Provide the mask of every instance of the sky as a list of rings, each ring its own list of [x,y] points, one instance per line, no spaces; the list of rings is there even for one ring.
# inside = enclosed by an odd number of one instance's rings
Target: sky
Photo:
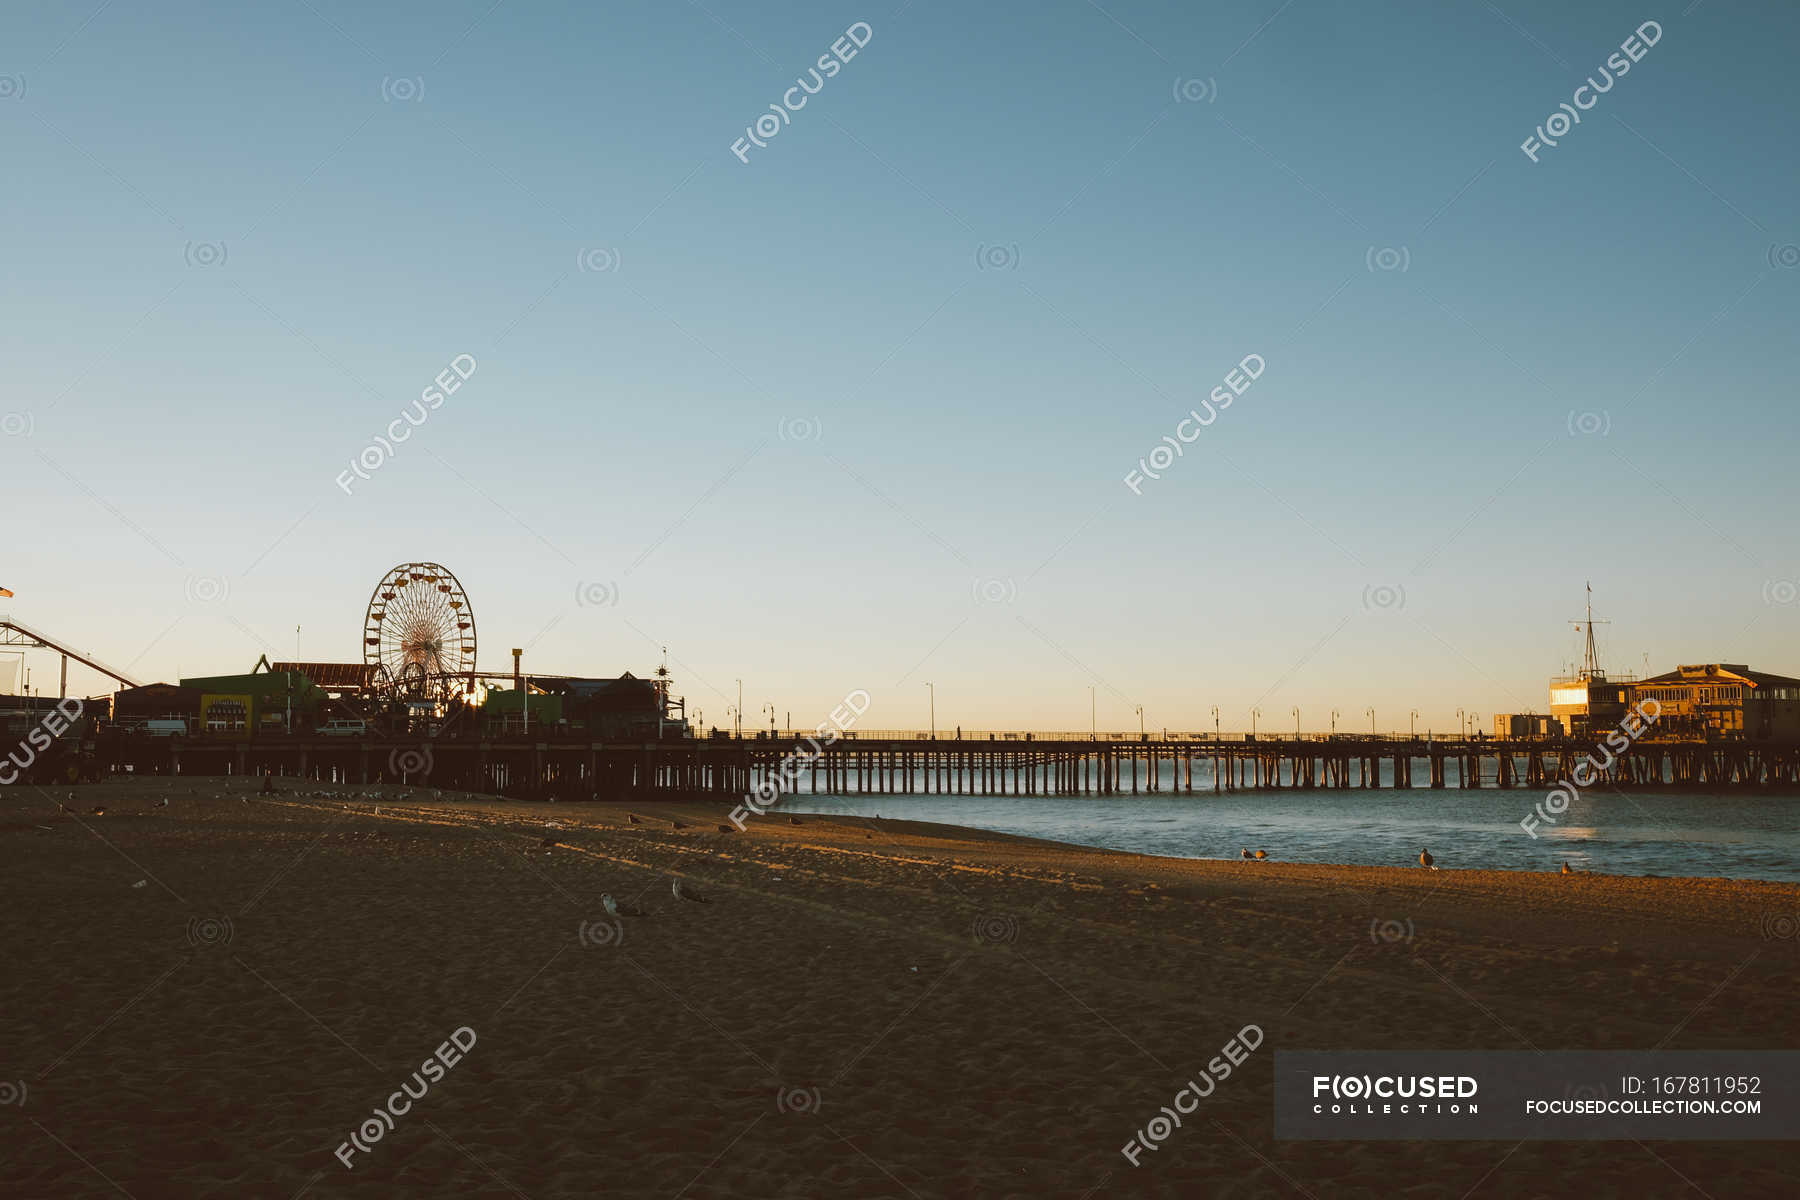
[[[455,571],[475,611],[482,669],[604,675],[669,668],[706,725],[728,725],[742,680],[744,724],[815,725],[855,688],[870,694],[863,728],[1180,730],[1456,728],[1459,712],[1545,711],[1547,679],[1578,658],[1584,587],[1591,580],[1604,664],[1616,672],[1722,660],[1800,676],[1793,393],[1800,300],[1792,6],[1578,4],[1087,3],[420,3],[122,4],[86,1],[0,9],[1,255],[0,455],[13,499],[0,607],[146,681],[248,669],[258,657],[357,660],[370,589],[395,564],[433,560]],[[37,689],[55,688],[54,656],[28,656]],[[71,692],[110,691],[103,677],[72,669]],[[455,393],[420,399],[457,362]],[[1599,73],[1629,43],[1626,75]]]

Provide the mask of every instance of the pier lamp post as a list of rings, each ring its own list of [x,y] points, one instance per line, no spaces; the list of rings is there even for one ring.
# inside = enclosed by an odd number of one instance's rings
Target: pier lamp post
[[[1466,721],[1463,709],[1459,708],[1456,711],[1459,721],[1459,735],[1466,738]]]
[[[1142,704],[1135,706],[1136,713],[1139,717],[1140,723],[1140,741],[1145,740],[1144,719],[1144,712]]]
[[[1339,710],[1332,709],[1330,713],[1331,723],[1331,734],[1335,738],[1335,724],[1337,719],[1341,714]]]
[[[1301,737],[1301,733],[1300,710],[1296,705],[1291,711],[1296,723],[1296,740],[1299,741]]]
[[[1094,685],[1090,685],[1090,739],[1097,741],[1097,711]]]
[[[734,710],[735,718],[735,736],[741,740],[742,690],[743,686],[741,678],[736,680],[738,692],[738,702]]]
[[[763,705],[761,711],[765,711],[769,714],[771,723],[770,728],[770,733],[772,739],[776,736],[777,724],[776,720],[777,710],[771,700]]]
[[[728,720],[732,721],[734,732],[734,736],[741,738],[741,714],[739,709],[735,706],[728,706],[727,711]]]
[[[1375,711],[1371,705],[1366,710],[1366,714],[1370,717],[1371,723],[1371,735],[1376,737],[1376,716]]]
[[[935,740],[935,690],[934,683],[930,682],[926,682],[925,686],[927,687],[930,701],[930,718],[931,740]]]
[[[1416,719],[1418,715],[1418,710],[1414,709],[1409,712],[1409,735],[1416,738]]]
[[[1252,740],[1254,740],[1256,736],[1257,721],[1261,714],[1260,708],[1253,708],[1250,710],[1252,718],[1252,728],[1251,732]]]
[[[1220,711],[1217,705],[1211,707],[1211,713],[1214,717],[1215,721],[1215,741],[1219,740],[1220,732]]]

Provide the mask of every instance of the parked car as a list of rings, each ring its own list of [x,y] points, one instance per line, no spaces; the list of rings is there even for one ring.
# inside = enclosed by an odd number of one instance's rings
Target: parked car
[[[367,731],[366,721],[350,719],[334,719],[316,728],[315,732],[322,736],[364,736]]]
[[[148,735],[154,737],[184,737],[188,732],[187,722],[183,719],[152,719],[145,722],[143,728]]]

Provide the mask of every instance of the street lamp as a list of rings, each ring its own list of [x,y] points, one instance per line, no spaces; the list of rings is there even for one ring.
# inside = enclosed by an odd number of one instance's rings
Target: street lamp
[[[1215,721],[1215,741],[1219,740],[1220,732],[1220,711],[1217,705],[1211,707],[1211,713],[1214,717]]]
[[[776,719],[777,711],[771,700],[762,706],[761,711],[765,711],[769,714],[771,723],[770,730],[771,739],[776,736],[777,724]]]
[[[1092,740],[1097,740],[1097,712],[1094,685],[1089,685],[1090,697],[1090,735]]]
[[[1456,714],[1459,719],[1459,726],[1460,736],[1466,738],[1467,731],[1464,710],[1458,707]]]
[[[1296,724],[1296,741],[1300,740],[1301,735],[1300,714],[1300,709],[1296,706],[1292,708],[1292,715],[1294,716]]]
[[[928,681],[925,685],[928,690],[930,702],[930,717],[931,739],[935,741],[935,692],[934,683]]]
[[[1371,705],[1366,710],[1366,714],[1370,717],[1371,723],[1371,733],[1372,737],[1376,735],[1376,718],[1375,711]]]
[[[737,704],[734,710],[736,721],[734,728],[736,737],[741,738],[742,690],[743,685],[741,679],[737,679],[738,699]]]
[[[1145,740],[1144,721],[1144,710],[1142,705],[1135,706],[1136,713],[1140,720],[1140,741]]]
[[[1251,735],[1253,741],[1256,735],[1257,719],[1261,716],[1261,712],[1260,708],[1253,708],[1250,710],[1252,718],[1252,728]]]
[[[1418,715],[1418,710],[1414,709],[1409,712],[1409,735],[1416,738],[1416,719]]]
[[[1335,725],[1337,718],[1342,714],[1337,710],[1333,709],[1330,714],[1331,720],[1331,732],[1333,737],[1335,737]]]

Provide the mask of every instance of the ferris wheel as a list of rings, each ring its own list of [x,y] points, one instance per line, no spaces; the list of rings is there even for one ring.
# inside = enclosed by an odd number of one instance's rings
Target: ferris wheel
[[[372,682],[379,691],[395,699],[444,701],[473,690],[476,659],[476,632],[472,609],[459,581],[448,569],[434,562],[406,563],[387,571],[371,596],[365,618],[364,662],[374,668]]]

